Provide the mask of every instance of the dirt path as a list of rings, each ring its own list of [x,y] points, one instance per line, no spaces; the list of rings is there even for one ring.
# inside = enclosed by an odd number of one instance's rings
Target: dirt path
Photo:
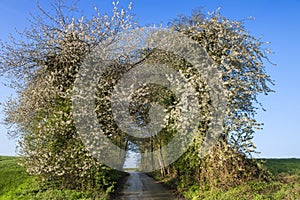
[[[125,183],[124,187],[120,194],[120,196],[116,199],[121,200],[173,200],[177,199],[172,193],[171,191],[167,189],[150,177],[145,174],[136,172],[130,172],[130,175]]]

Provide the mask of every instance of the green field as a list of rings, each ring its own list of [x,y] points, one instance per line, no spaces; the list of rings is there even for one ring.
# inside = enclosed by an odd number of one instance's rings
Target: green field
[[[275,175],[281,174],[298,175],[300,176],[300,159],[297,159],[293,158],[291,159],[265,159],[265,165],[268,169],[271,172]]]
[[[273,179],[270,183],[260,182],[248,183],[225,192],[223,191],[211,191],[198,198],[205,199],[279,199],[300,199],[300,159],[265,159],[265,166],[273,175]],[[70,191],[63,191],[47,188],[39,185],[35,177],[29,176],[21,166],[17,165],[17,157],[0,156],[0,200],[29,199],[72,199],[94,199],[89,193]],[[185,193],[185,197],[192,197],[196,190],[192,190]]]
[[[9,196],[10,196],[28,182],[33,181],[34,181],[34,178],[29,176],[24,169],[17,164],[17,157],[1,156],[0,157],[0,199],[6,199],[6,196],[9,200]]]

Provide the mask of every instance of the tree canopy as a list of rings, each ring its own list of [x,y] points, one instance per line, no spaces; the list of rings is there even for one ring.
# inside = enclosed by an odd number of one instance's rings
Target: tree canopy
[[[212,103],[211,92],[202,76],[188,60],[180,57],[174,52],[148,47],[124,56],[117,48],[114,56],[110,58],[110,66],[101,76],[97,84],[94,109],[97,115],[97,119],[106,137],[123,150],[135,149],[144,155],[140,162],[158,165],[163,176],[172,175],[185,182],[183,187],[197,183],[201,187],[228,187],[238,185],[241,181],[264,178],[264,172],[255,161],[250,159],[255,147],[252,140],[256,129],[260,129],[262,124],[256,121],[255,114],[259,108],[258,95],[272,92],[270,86],[274,83],[266,72],[264,63],[268,61],[266,53],[262,46],[264,43],[247,32],[242,22],[229,20],[216,11],[208,16],[196,11],[189,17],[182,16],[170,23],[168,29],[189,39],[201,46],[217,68],[227,104],[223,121],[223,131],[208,155],[199,156],[206,135],[212,122]],[[72,97],[80,68],[89,54],[96,50],[105,40],[118,41],[119,34],[136,29],[136,24],[131,13],[131,4],[125,9],[118,9],[118,2],[113,2],[114,6],[112,15],[103,15],[96,10],[95,16],[89,17],[68,17],[60,0],[54,4],[56,13],[49,13],[39,6],[41,14],[33,19],[32,26],[21,33],[22,41],[13,38],[9,43],[2,43],[0,54],[0,75],[8,75],[17,93],[17,98],[8,100],[5,105],[6,124],[12,127],[10,134],[19,138],[22,163],[30,174],[38,174],[46,180],[60,180],[67,187],[83,188],[92,187],[98,184],[102,187],[109,187],[112,169],[100,160],[95,158],[81,139],[74,121],[74,107],[72,103]],[[128,110],[133,120],[141,128],[150,123],[151,108],[157,104],[168,114],[163,127],[158,134],[145,138],[132,137],[118,126],[111,107],[111,102],[115,87],[123,76],[140,64],[162,66],[170,66],[193,86],[195,95],[200,106],[196,134],[186,152],[174,163],[166,165],[168,152],[163,149],[177,134],[183,134],[178,127],[181,119],[178,107],[180,100],[169,88],[158,84],[148,84],[138,88],[134,93],[127,95],[131,98]],[[118,169],[123,167],[126,157],[121,153],[109,156],[120,161]],[[156,157],[146,155],[156,150]],[[140,165],[141,170],[147,167]]]

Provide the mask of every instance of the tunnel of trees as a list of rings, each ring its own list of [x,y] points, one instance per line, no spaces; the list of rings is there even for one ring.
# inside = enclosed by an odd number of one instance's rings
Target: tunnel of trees
[[[99,43],[124,31],[133,29],[138,26],[131,12],[131,4],[125,9],[120,9],[115,1],[113,11],[109,16],[96,11],[92,17],[73,17],[78,15],[65,15],[69,9],[74,11],[73,7],[66,8],[60,0],[53,3],[57,13],[49,12],[38,5],[40,15],[34,17],[31,27],[20,33],[22,40],[13,39],[8,43],[2,43],[0,58],[0,74],[8,77],[17,94],[5,103],[6,124],[10,129],[9,135],[19,139],[20,164],[24,166],[30,174],[38,175],[44,181],[55,181],[65,188],[84,190],[95,188],[107,189],[116,181],[119,172],[102,163],[87,150],[78,133],[74,124],[72,98],[74,83],[83,60]],[[255,118],[256,110],[262,108],[257,100],[258,95],[272,92],[269,86],[274,84],[266,72],[264,62],[269,62],[262,42],[249,34],[244,27],[243,22],[230,20],[224,17],[217,11],[209,15],[196,11],[190,16],[181,16],[169,23],[170,30],[180,33],[200,44],[217,66],[225,89],[228,104],[224,121],[224,131],[209,154],[200,158],[199,153],[210,120],[200,119],[196,136],[186,152],[175,162],[169,165],[164,165],[165,151],[157,157],[140,157],[161,166],[156,173],[163,177],[172,177],[179,183],[181,188],[196,186],[204,189],[233,187],[243,182],[257,179],[265,180],[269,177],[259,163],[251,157],[256,148],[252,141],[256,129],[260,129],[262,125]],[[96,114],[105,135],[116,145],[126,151],[130,150],[144,153],[162,149],[178,132],[176,128],[176,111],[177,97],[166,88],[155,84],[150,84],[140,88],[131,96],[132,100],[129,107],[129,111],[133,118],[142,126],[149,123],[149,111],[153,102],[161,105],[171,114],[166,126],[155,136],[141,139],[133,137],[123,132],[115,122],[110,107],[110,97],[113,89],[118,80],[136,65],[123,58],[116,58],[110,68],[104,73],[99,81],[96,97]],[[200,115],[209,117],[211,107],[209,96],[204,83],[199,80],[200,75],[195,72],[192,64],[171,52],[158,49],[144,49],[135,53],[134,57],[140,57],[140,62],[148,64],[157,63],[171,66],[196,85],[197,96],[201,105]],[[123,165],[127,156],[121,155],[110,155],[119,159]]]

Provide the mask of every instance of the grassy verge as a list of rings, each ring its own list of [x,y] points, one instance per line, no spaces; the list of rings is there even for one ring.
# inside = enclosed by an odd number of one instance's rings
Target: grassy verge
[[[57,189],[58,187],[50,183],[44,183],[39,181],[38,177],[33,176],[29,176],[26,172],[24,168],[20,167],[17,163],[17,157],[0,156],[0,200],[74,200],[78,199],[85,200],[104,200],[109,198],[111,191],[97,191],[91,192],[71,190],[63,190]],[[117,176],[125,176],[125,174],[121,173]]]
[[[206,191],[200,191],[199,186],[195,185],[191,187],[187,188],[181,188],[176,181],[170,177],[162,179],[158,174],[154,174],[155,178],[156,178],[162,181],[170,187],[175,188],[187,199],[191,199],[196,200],[200,199],[209,200],[244,200],[253,199],[257,200],[264,199],[280,200],[284,199],[291,200],[300,199],[300,159],[264,159],[265,163],[265,167],[271,172],[273,176],[273,180],[269,182],[248,182],[226,191],[221,190],[217,189]]]
[[[11,193],[11,191],[16,189],[21,185],[26,184],[26,182],[30,182],[31,179],[32,181],[32,177],[29,177],[23,168],[17,165],[16,160],[17,162],[17,157],[0,156],[0,199],[6,199],[3,197],[8,195],[7,194]]]
[[[194,186],[178,191],[188,199],[222,199],[226,200],[243,199],[290,199],[300,199],[300,159],[266,159],[265,167],[274,175],[274,180],[268,183],[264,182],[250,182],[231,189],[227,191],[217,190],[218,189],[204,192],[200,192],[197,186]],[[17,157],[0,156],[0,200],[13,200],[24,199],[28,200],[55,199],[59,200],[94,199],[108,199],[108,192],[86,192],[71,190],[60,190],[48,184],[41,184],[36,177],[28,175],[23,168],[17,165]],[[177,183],[171,178],[162,180],[170,187],[177,188]],[[121,188],[120,183],[117,187]],[[126,174],[122,174],[119,176],[123,176]]]

